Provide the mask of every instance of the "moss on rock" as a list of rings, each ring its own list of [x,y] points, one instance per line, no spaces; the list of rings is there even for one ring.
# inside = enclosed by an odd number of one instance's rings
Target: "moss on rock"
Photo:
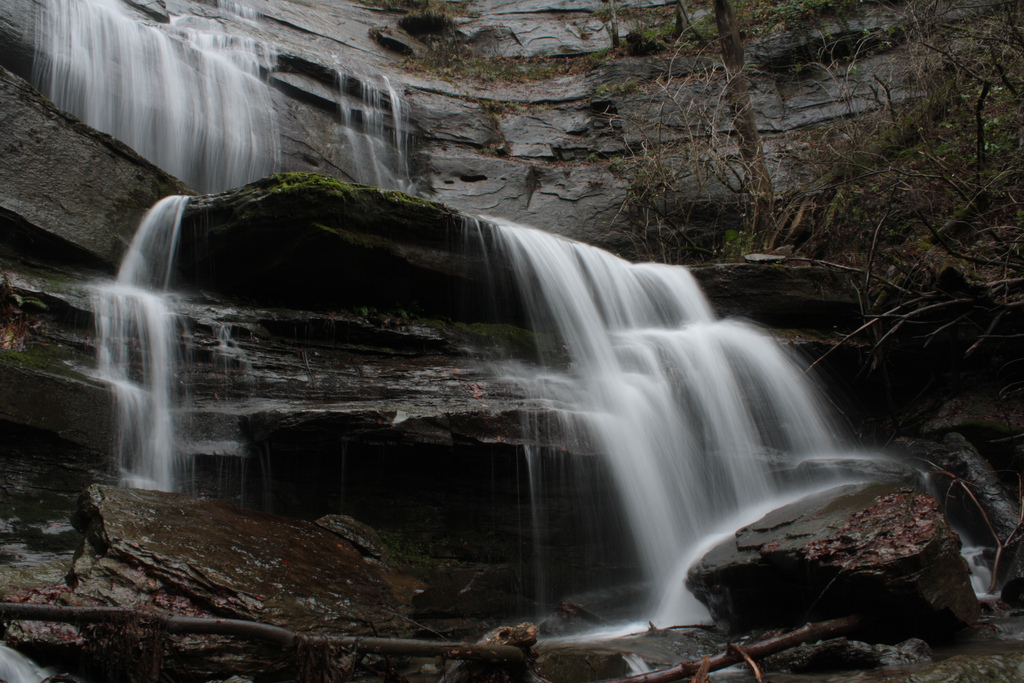
[[[84,374],[73,369],[70,364],[80,364],[85,358],[64,347],[29,345],[22,351],[0,350],[0,364],[14,366],[31,372],[40,372],[94,384],[97,382]]]
[[[349,183],[313,173],[280,173],[231,191],[193,199],[186,212],[183,249],[179,260],[186,270],[185,276],[204,286],[268,305],[337,310],[356,305],[382,310],[422,303],[425,312],[451,316],[461,304],[458,295],[466,269],[474,267],[472,258],[458,247],[461,219],[444,205],[396,191]]]

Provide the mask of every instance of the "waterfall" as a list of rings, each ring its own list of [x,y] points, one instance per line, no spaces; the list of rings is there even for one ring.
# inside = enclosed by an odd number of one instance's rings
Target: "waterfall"
[[[718,320],[690,273],[685,268],[656,264],[631,264],[599,249],[494,219],[496,249],[508,263],[534,331],[553,334],[557,342],[539,373],[518,375],[520,382],[551,407],[560,422],[562,443],[592,443],[605,458],[618,487],[645,573],[663,603],[680,582],[678,564],[723,520],[778,496],[767,460],[779,452],[795,459],[836,453],[837,446],[814,389],[795,364],[773,340],[752,327],[736,321]],[[670,606],[664,617],[673,624],[690,616]],[[552,442],[535,435],[536,442]]]
[[[222,34],[211,21],[206,31],[189,28],[174,19],[169,26],[141,22],[119,0],[52,0],[45,5],[37,22],[34,82],[57,106],[74,114],[88,124],[125,142],[146,158],[200,190],[210,192],[236,187],[273,173],[278,164],[278,134],[270,93],[259,73],[271,65],[275,57],[254,40]]]
[[[52,669],[43,668],[17,651],[0,644],[0,680],[9,683],[39,683],[44,680],[48,680],[55,673]]]
[[[408,117],[405,103],[388,78],[383,76],[384,88],[378,88],[338,71],[339,111],[344,139],[349,151],[349,158],[360,160],[357,168],[358,182],[384,188],[407,191],[411,189],[408,159],[409,133],[406,121]]]
[[[94,301],[99,340],[99,376],[113,387],[118,408],[117,455],[123,485],[163,490],[174,490],[180,467],[173,412],[177,390],[175,377],[178,364],[178,337],[183,325],[171,310],[168,291],[178,240],[181,218],[188,201],[188,197],[172,196],[159,201],[144,215],[119,271],[116,282],[96,286]]]
[[[561,429],[557,439],[571,452],[575,444],[588,444],[601,453],[621,495],[643,571],[663,601],[675,606],[681,563],[721,522],[766,504],[781,492],[769,463],[774,456],[795,459],[827,456],[838,451],[831,427],[812,386],[775,342],[749,325],[716,318],[689,272],[682,268],[651,264],[631,264],[595,248],[495,219],[491,231],[474,224],[477,238],[496,241],[501,258],[516,275],[516,286],[534,330],[558,343],[541,350],[545,363],[514,378],[551,412]],[[223,190],[267,175],[278,167],[278,132],[270,92],[261,75],[274,68],[276,56],[257,40],[225,34],[215,22],[198,17],[173,17],[166,26],[144,21],[117,0],[50,0],[37,23],[36,83],[58,106],[122,140],[159,165],[203,191]],[[179,347],[185,326],[173,312],[168,291],[185,197],[163,199],[145,215],[115,283],[97,286],[95,307],[100,344],[99,375],[114,388],[119,412],[118,461],[125,485],[174,490],[184,470],[174,422]],[[396,88],[384,77],[378,86],[338,73],[340,133],[359,181],[387,188],[410,190],[408,111]],[[217,7],[251,25],[264,20],[258,12],[232,0],[217,0]],[[543,451],[528,447],[534,499],[543,495]],[[224,329],[216,352],[224,363],[244,363]],[[542,536],[543,520],[533,517],[534,537]],[[665,619],[686,619],[678,609]],[[535,433],[535,444],[554,442]],[[538,564],[538,584],[548,580]]]

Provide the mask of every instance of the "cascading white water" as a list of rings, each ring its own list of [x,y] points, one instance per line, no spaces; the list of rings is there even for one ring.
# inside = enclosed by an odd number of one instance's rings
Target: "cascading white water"
[[[212,30],[202,31],[177,25],[156,25],[142,22],[117,0],[53,0],[44,4],[36,28],[35,85],[58,105],[92,126],[122,140],[151,161],[202,191],[218,191],[238,186],[272,173],[278,165],[278,136],[269,89],[260,79],[260,67],[267,68],[275,57],[253,40],[230,36]]]
[[[741,322],[716,320],[707,301],[687,269],[657,264],[631,264],[599,249],[495,219],[498,247],[509,261],[534,330],[554,331],[567,356],[524,383],[553,406],[562,423],[563,439],[592,442],[607,459],[622,498],[647,576],[665,597],[679,581],[677,566],[682,558],[722,520],[776,496],[767,461],[768,453],[783,452],[797,458],[834,453],[837,447],[814,390],[793,362],[773,340]],[[689,616],[663,604],[662,618],[677,623]]]
[[[339,114],[342,125],[342,133],[350,151],[349,157],[360,160],[357,181],[379,187],[407,191],[411,186],[408,163],[409,131],[406,123],[407,115],[405,103],[387,78],[383,76],[384,88],[378,88],[344,74],[338,73],[339,99]]]
[[[188,201],[188,197],[170,196],[155,204],[142,219],[115,282],[97,286],[94,301],[99,340],[99,374],[113,387],[118,408],[118,460],[123,484],[134,487],[174,491],[181,463],[174,425],[173,411],[177,390],[178,340],[183,324],[171,310],[168,291],[178,240],[181,218]]]
[[[0,644],[0,680],[9,683],[39,683],[54,674],[53,670],[41,667],[34,662],[18,652]]]
[[[250,23],[256,23],[262,18],[259,12],[247,6],[237,3],[232,0],[218,0],[217,4],[219,8],[241,18]]]

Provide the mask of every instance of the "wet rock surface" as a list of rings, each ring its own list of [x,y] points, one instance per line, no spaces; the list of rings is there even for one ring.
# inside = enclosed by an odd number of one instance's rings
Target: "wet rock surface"
[[[959,539],[945,522],[934,499],[920,491],[893,484],[871,484],[835,489],[811,496],[773,511],[756,523],[746,527],[705,555],[689,572],[687,584],[717,619],[742,630],[756,625],[794,623],[818,617],[835,617],[858,613],[871,619],[873,636],[880,639],[906,637],[945,638],[978,618],[979,606],[969,581],[967,565],[959,553]]]
[[[957,655],[923,672],[909,675],[903,683],[945,683],[951,681],[959,683],[986,683],[990,681],[1015,681],[1024,679],[1024,653],[1009,653],[996,655]]]
[[[932,649],[925,641],[913,638],[894,645],[871,644],[839,637],[810,644],[804,644],[767,658],[764,663],[765,670],[804,672],[835,670],[866,669],[927,663],[932,660]]]
[[[0,449],[0,468],[3,472],[3,484],[0,489],[0,594],[6,594],[21,585],[34,585],[31,570],[41,565],[53,567],[63,562],[57,570],[61,576],[66,572],[66,564],[82,537],[69,523],[76,499],[84,487],[97,480],[112,483],[113,478],[107,471],[108,454],[69,442],[37,429],[0,423],[3,445]]]
[[[424,45],[400,28],[409,13],[401,8],[279,0],[251,0],[240,13],[232,2],[219,7],[197,2],[175,2],[169,11],[199,17],[181,25],[202,30],[212,20],[226,33],[265,44],[278,57],[265,76],[273,88],[280,129],[280,171],[315,171],[347,180],[370,182],[339,124],[339,103],[361,110],[367,106],[339,89],[339,83],[352,81],[386,89],[382,75],[408,100],[407,128],[414,133],[418,187],[424,193],[461,209],[498,215],[604,246],[628,256],[650,257],[659,253],[659,238],[641,243],[666,226],[648,225],[632,211],[627,191],[636,178],[613,160],[643,146],[644,128],[661,119],[660,139],[689,139],[706,100],[719,96],[723,81],[712,60],[682,59],[670,52],[645,58],[602,59],[569,75],[535,74],[507,81],[469,75],[455,79],[426,60],[407,70],[399,54],[372,37],[384,35],[421,53]],[[897,104],[915,93],[905,62],[898,58],[900,12],[887,7],[868,5],[858,15],[819,30],[773,34],[748,46],[754,67],[753,108],[762,132],[782,138],[791,132],[875,110],[882,104],[877,89],[884,87],[886,101]],[[603,54],[612,43],[604,5],[581,1],[550,6],[468,2],[449,6],[454,27],[452,50],[467,57],[500,60],[542,56]],[[671,201],[698,241],[716,242],[725,229],[736,227],[740,210],[734,193],[705,179],[696,167],[688,184]],[[4,64],[27,77],[31,71],[35,15],[43,4],[38,0],[16,0],[0,9],[0,32],[9,39],[0,53]],[[835,74],[802,67],[828,54],[841,58],[855,40],[872,50]],[[148,21],[166,22],[166,8],[157,1],[131,4]],[[799,168],[778,168],[774,182],[781,191],[801,185]],[[670,4],[659,0],[630,7],[634,11],[653,11]],[[462,177],[487,176],[472,187]],[[711,133],[698,131],[698,142]]]
[[[0,167],[0,240],[8,246],[45,251],[52,258],[100,266],[114,271],[141,216],[151,205],[164,196],[189,192],[187,186],[143,159],[125,145],[89,127],[60,110],[19,77],[0,67],[0,144],[7,162]]]
[[[177,616],[234,618],[264,622],[309,634],[402,636],[409,630],[401,615],[416,581],[378,560],[368,561],[345,538],[313,523],[243,509],[221,501],[202,500],[179,494],[91,486],[82,495],[72,521],[85,536],[65,581],[41,588],[37,584],[7,596],[9,600],[63,605],[132,607]],[[51,661],[69,656],[104,680],[136,665],[122,656],[123,647],[146,648],[145,632],[132,631],[132,623],[113,623],[113,634],[102,625],[93,628],[25,622],[8,627],[6,637],[27,652],[37,652]],[[295,666],[294,658],[279,650],[244,639],[187,635],[169,637],[174,656],[164,658],[164,668],[177,676],[224,676],[241,671],[258,671],[257,677],[277,676]]]
[[[243,509],[220,501],[205,501],[178,494],[91,486],[81,498],[73,521],[86,540],[75,560],[69,581],[73,589],[64,599],[71,604],[128,605],[160,605],[161,601],[185,600],[210,614],[272,623],[296,630],[343,632],[350,634],[397,633],[403,628],[396,615],[399,603],[380,567],[367,563],[350,542],[320,526],[298,520]]]

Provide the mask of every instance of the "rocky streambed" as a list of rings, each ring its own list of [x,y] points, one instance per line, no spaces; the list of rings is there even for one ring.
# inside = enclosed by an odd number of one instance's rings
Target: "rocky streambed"
[[[463,638],[499,618],[500,605],[484,620],[442,618],[430,605],[448,604],[449,586],[401,558],[375,531],[348,516],[328,515],[310,523],[183,495],[93,485],[79,498],[72,522],[84,538],[65,577],[37,573],[27,586],[5,589],[5,600],[15,607],[130,608],[136,611],[83,624],[73,613],[40,621],[8,618],[6,641],[46,662],[105,678],[127,675],[146,680],[138,666],[157,666],[173,679],[198,676],[220,681],[245,670],[245,680],[288,680],[303,670],[302,657],[243,632],[230,637],[147,630],[132,623],[146,615],[255,621],[310,636],[382,636],[388,638]],[[805,644],[755,658],[774,680],[860,680],[867,671],[873,680],[913,682],[955,680],[1016,680],[1022,631],[1020,617],[1008,613],[982,616],[952,535],[930,497],[902,484],[870,484],[810,497],[778,510],[737,532],[691,570],[689,581],[719,620],[718,626],[650,625],[629,627],[607,620],[600,601],[563,603],[540,623],[541,640],[530,650],[537,633],[523,644],[535,659],[530,668],[550,681],[613,680],[645,668],[666,668],[724,651],[728,642],[757,653],[765,642],[812,617],[823,630]],[[371,654],[347,674],[361,680],[395,668],[411,680],[433,680],[451,662],[425,653],[388,658],[384,670]],[[457,665],[447,674],[481,676],[498,665]],[[827,617],[833,614],[859,614],[861,621],[837,627]],[[722,674],[725,680],[752,680],[749,671],[735,668]],[[125,659],[128,650],[146,653],[142,660]],[[842,546],[842,552],[823,553],[828,544]],[[814,589],[815,575],[827,586]]]

